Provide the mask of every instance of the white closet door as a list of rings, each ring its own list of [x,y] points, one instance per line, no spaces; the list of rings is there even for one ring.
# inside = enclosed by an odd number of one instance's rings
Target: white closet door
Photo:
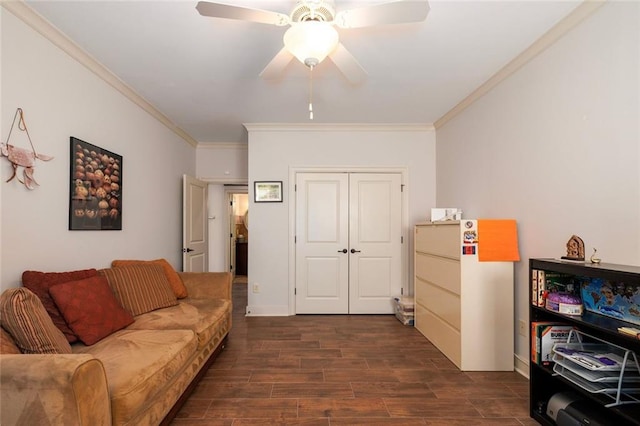
[[[399,174],[379,174],[358,173],[350,175],[350,215],[349,232],[350,236],[349,299],[349,312],[357,314],[385,314],[394,312],[392,297],[400,294],[402,286],[401,261],[401,178]]]
[[[296,182],[297,187],[296,194],[296,313],[324,313],[345,314],[349,312],[348,279],[348,207],[349,175],[345,173],[306,173],[297,175]]]
[[[400,294],[402,286],[401,259],[401,174],[347,173],[299,173],[296,179],[296,313],[326,314],[331,313],[387,314],[393,312],[392,297]]]

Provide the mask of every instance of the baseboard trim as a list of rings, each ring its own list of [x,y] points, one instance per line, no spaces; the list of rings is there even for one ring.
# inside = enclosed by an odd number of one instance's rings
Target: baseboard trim
[[[514,354],[514,370],[521,375],[526,378],[529,379],[529,364],[528,359],[525,360],[524,358],[516,354]]]
[[[246,306],[245,316],[290,316],[288,306],[280,305],[268,305],[266,306]]]

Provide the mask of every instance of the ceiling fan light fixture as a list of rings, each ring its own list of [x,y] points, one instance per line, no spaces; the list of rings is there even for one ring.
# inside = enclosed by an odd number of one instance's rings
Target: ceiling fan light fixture
[[[324,60],[335,49],[338,44],[339,38],[338,33],[331,23],[320,21],[311,21],[292,23],[291,27],[287,30],[283,38],[284,44],[288,51],[296,57],[299,61],[308,66],[315,66]]]

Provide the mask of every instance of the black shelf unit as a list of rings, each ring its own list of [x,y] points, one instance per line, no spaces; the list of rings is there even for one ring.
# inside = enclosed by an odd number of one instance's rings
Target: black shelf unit
[[[630,350],[640,357],[640,339],[618,332],[618,327],[631,327],[640,328],[640,326],[587,311],[581,316],[571,316],[558,313],[534,305],[532,298],[532,270],[540,270],[582,277],[599,278],[629,284],[640,285],[640,267],[602,263],[596,264],[572,262],[553,259],[529,259],[529,302],[530,310],[529,321],[556,321],[575,326],[578,330]],[[590,393],[557,375],[553,375],[552,366],[543,366],[530,361],[530,416],[541,424],[550,426],[555,424],[546,414],[546,404],[550,397],[558,392],[572,391],[581,394],[585,398],[603,407],[612,424],[623,426],[630,425],[640,425],[640,404],[630,404],[604,408],[611,400],[603,396]]]

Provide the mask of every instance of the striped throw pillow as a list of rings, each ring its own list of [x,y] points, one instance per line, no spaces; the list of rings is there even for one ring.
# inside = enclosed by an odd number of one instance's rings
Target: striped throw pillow
[[[187,297],[187,290],[179,275],[166,259],[162,258],[163,259],[149,260],[113,260],[111,267],[117,267],[128,266],[134,264],[154,263],[162,266],[168,281],[174,293],[178,299]]]
[[[27,354],[68,354],[72,353],[70,345],[65,336],[54,324],[39,298],[31,291],[23,287],[7,289],[0,298],[0,315],[2,319],[2,327],[8,331],[14,339],[21,352]]]
[[[153,263],[140,264],[117,267],[103,269],[98,272],[106,277],[110,286],[121,305],[135,316],[161,308],[177,305],[178,301],[167,279],[161,266]]]

